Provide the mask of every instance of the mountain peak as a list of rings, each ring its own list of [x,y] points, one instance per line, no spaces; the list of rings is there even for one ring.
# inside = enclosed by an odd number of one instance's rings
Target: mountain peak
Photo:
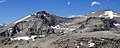
[[[37,12],[37,14],[49,14],[44,10],[42,11]]]

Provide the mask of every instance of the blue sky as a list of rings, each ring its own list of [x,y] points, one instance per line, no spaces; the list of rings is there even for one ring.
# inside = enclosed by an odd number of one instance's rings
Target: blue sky
[[[91,13],[91,12],[105,9],[110,9],[120,13],[120,4],[119,6],[120,0],[0,0],[0,22],[4,23],[9,24],[18,19],[29,14],[30,14],[40,11],[45,10],[50,13],[63,17],[67,17],[73,15],[81,15]]]

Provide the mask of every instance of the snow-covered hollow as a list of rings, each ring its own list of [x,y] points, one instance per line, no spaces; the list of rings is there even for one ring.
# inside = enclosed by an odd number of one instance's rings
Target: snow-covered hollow
[[[31,15],[27,15],[29,16],[23,17],[23,18],[16,21],[13,23],[15,24],[24,20],[30,17],[31,17]]]
[[[37,36],[38,35],[34,35],[30,37],[28,36],[23,36],[14,38],[10,38],[12,42],[14,40],[19,40],[17,41],[22,40],[28,40],[33,39],[31,40],[35,41],[35,38],[38,37],[45,37],[45,35],[41,35]]]
[[[117,17],[113,11],[105,11],[104,15],[109,15],[107,16],[111,18],[109,19],[113,19],[113,17]]]

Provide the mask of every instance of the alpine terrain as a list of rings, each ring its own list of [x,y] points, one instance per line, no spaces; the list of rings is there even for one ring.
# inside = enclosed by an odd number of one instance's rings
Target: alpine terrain
[[[110,10],[100,10],[102,11],[91,12],[93,13],[83,15],[78,17],[74,17],[68,18],[60,17],[53,14],[47,13],[46,11],[42,11],[32,14],[25,16],[6,26],[2,27],[0,23],[0,28],[3,27],[0,31],[0,48],[120,48],[120,14],[114,11]]]

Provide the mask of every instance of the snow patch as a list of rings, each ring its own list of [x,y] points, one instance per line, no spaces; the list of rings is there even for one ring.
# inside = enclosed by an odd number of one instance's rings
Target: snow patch
[[[12,31],[13,28],[9,28],[8,30],[9,32],[13,32],[13,29]]]
[[[16,40],[20,41],[21,40],[28,40],[33,39],[31,40],[35,41],[35,38],[38,37],[45,37],[45,35],[41,35],[37,36],[38,35],[34,35],[30,37],[29,36],[25,36],[13,38],[9,38],[12,40],[10,41]]]
[[[92,43],[92,42],[88,44],[90,46],[88,47],[92,47],[96,44],[94,43]]]
[[[118,14],[116,13],[115,13],[112,11],[105,11],[104,14],[99,16],[100,17],[110,17],[108,18],[113,19],[115,17],[120,17],[116,15]]]
[[[92,41],[91,39],[88,43],[90,44],[88,44],[89,46],[87,47],[92,47],[96,44],[92,42]]]
[[[83,42],[79,43],[82,45],[83,45]]]
[[[27,36],[25,36],[21,37],[11,38],[11,40],[19,40],[17,41],[22,40],[27,40],[31,39],[31,38]]]
[[[77,48],[80,48],[80,46],[77,46]]]
[[[54,29],[59,29],[60,27],[60,25],[56,25],[55,27],[53,26],[50,27]]]
[[[120,26],[120,24],[118,23],[114,23],[115,26]]]
[[[44,16],[47,16],[45,13]]]
[[[102,15],[98,16],[101,17],[105,17]]]
[[[115,12],[111,11],[105,11],[105,14],[103,15],[109,15],[107,16],[111,18],[109,19],[113,19],[113,17],[116,16],[112,14]]]
[[[105,39],[100,39],[103,41]]]
[[[19,20],[14,22],[14,24],[15,24],[24,20],[32,16],[30,15],[27,16]]]

